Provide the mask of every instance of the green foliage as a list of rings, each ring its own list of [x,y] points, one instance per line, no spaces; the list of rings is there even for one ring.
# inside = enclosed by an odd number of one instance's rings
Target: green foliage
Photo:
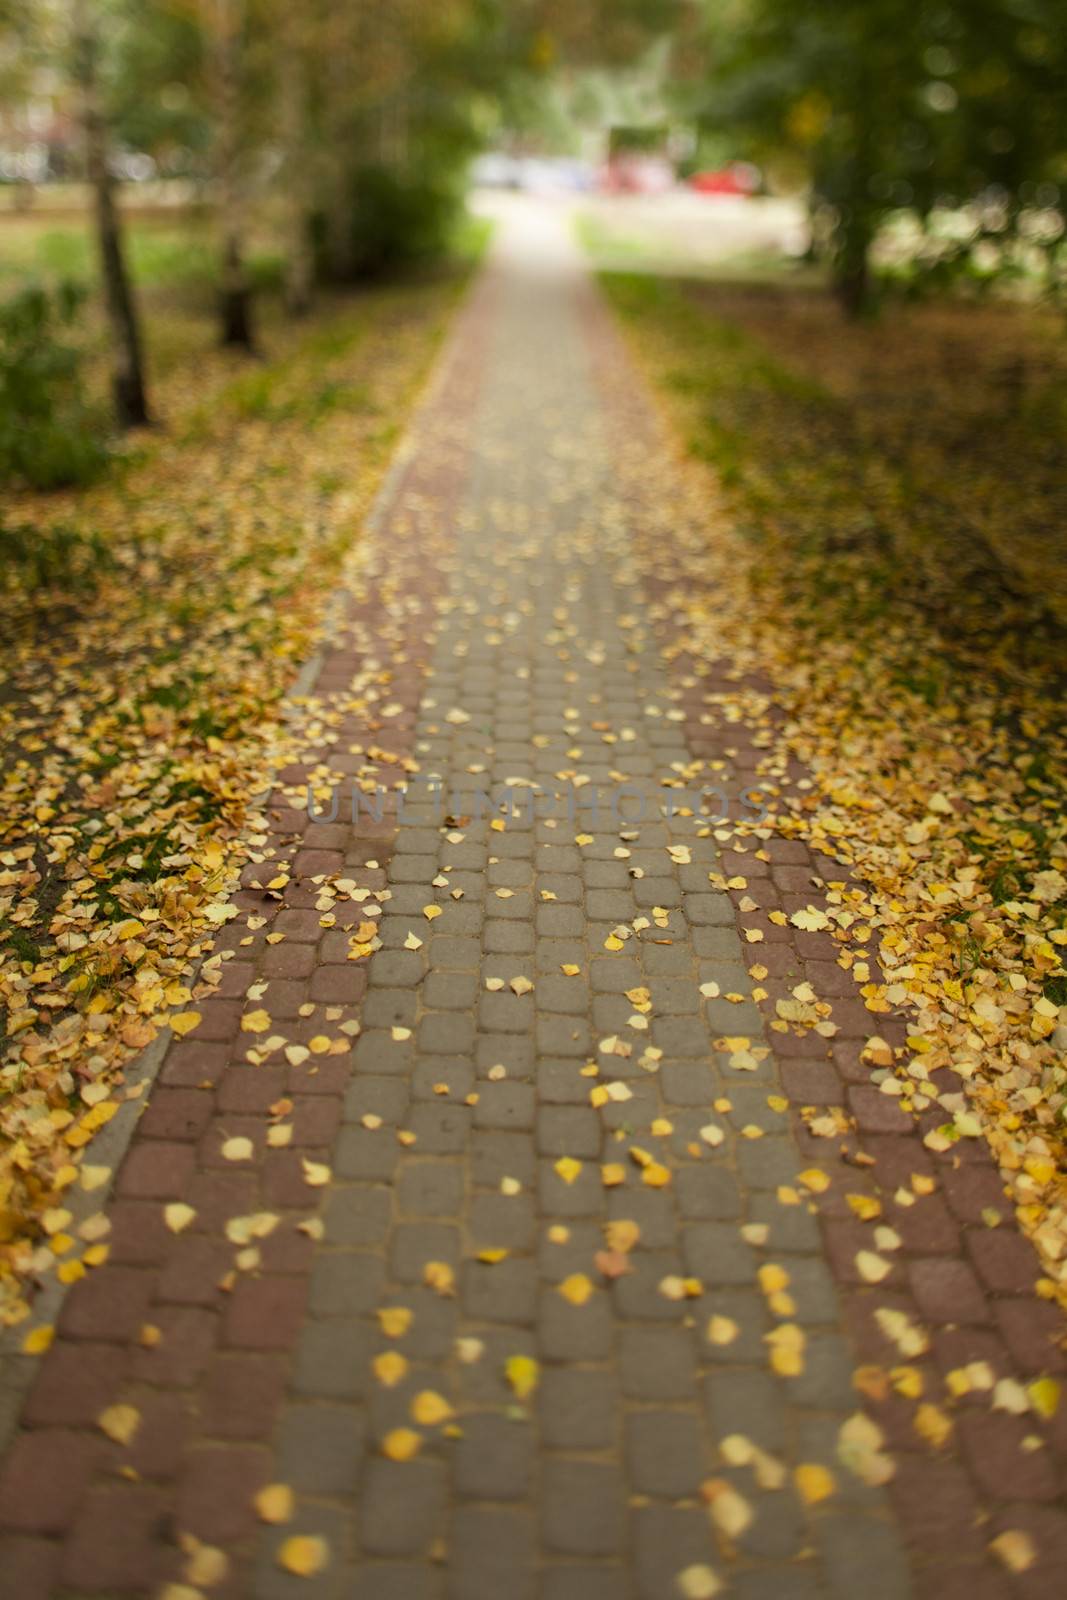
[[[1063,237],[1063,184],[1067,179],[1067,146],[1060,102],[1067,57],[1067,14],[1057,0],[948,0],[935,7],[899,0],[709,0],[706,9],[710,68],[707,81],[692,102],[709,126],[731,134],[740,147],[812,184],[817,225],[847,304],[859,310],[867,298],[867,252],[884,218],[905,208],[924,223],[941,209],[975,204],[970,226],[951,248],[931,253],[934,260],[963,255],[982,262],[991,236],[1002,239],[1018,227],[1035,248],[1055,251]],[[1034,213],[1058,210],[1043,241],[1034,236]]]
[[[99,416],[85,400],[81,378],[81,353],[68,335],[85,293],[77,286],[67,282],[51,292],[39,286],[27,286],[0,304],[0,475],[41,490],[90,481],[106,467],[108,453]]]
[[[58,588],[83,590],[92,588],[101,571],[112,564],[105,540],[98,532],[81,530],[61,523],[45,529],[23,525],[0,522],[0,570],[24,592],[32,593]]]
[[[459,203],[459,191],[453,173],[442,162],[441,170],[426,172],[397,169],[381,164],[362,165],[352,175],[351,226],[351,262],[357,276],[374,278],[443,255],[454,232]],[[321,219],[315,229],[321,236]]]

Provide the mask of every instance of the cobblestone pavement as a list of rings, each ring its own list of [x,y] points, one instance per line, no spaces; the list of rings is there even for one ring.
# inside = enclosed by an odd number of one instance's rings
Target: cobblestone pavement
[[[345,606],[305,710],[307,758],[278,775],[261,867],[247,874],[200,1027],[172,1045],[108,1204],[110,1256],[67,1297],[0,1482],[5,1596],[217,1595],[344,1600],[695,1600],[721,1591],[742,1600],[1050,1596],[1064,1552],[1063,1425],[1026,1409],[1025,1383],[1062,1370],[1057,1312],[1033,1298],[1034,1258],[1011,1224],[984,1226],[1004,1190],[980,1149],[936,1158],[859,1059],[869,1037],[902,1038],[903,1020],[867,1013],[829,938],[766,920],[814,901],[834,865],[664,805],[666,781],[725,773],[734,817],[758,754],[704,713],[711,684],[663,653],[677,552],[650,547],[632,465],[658,440],[630,368],[555,221],[515,219],[471,300],[364,557],[361,600]],[[836,1035],[774,1025],[773,999],[804,979],[832,1004]],[[373,794],[350,821],[353,784],[391,783],[417,766],[421,787],[375,811]],[[1033,1539],[1039,1559],[1016,1576],[988,1548],[1003,1533]],[[123,1443],[96,1425],[112,1405],[134,1407],[137,1426]],[[296,1505],[283,1523],[257,1494],[270,1483],[290,1486]],[[511,794],[503,815],[479,810],[488,790]],[[838,1119],[831,1139],[812,1129],[811,1107]],[[301,803],[309,781],[326,816],[309,822]],[[878,1284],[855,1261],[862,1251],[886,1268]]]

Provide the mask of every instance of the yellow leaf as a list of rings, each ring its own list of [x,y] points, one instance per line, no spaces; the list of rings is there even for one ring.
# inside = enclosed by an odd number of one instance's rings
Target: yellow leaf
[[[558,1291],[571,1305],[582,1306],[595,1292],[594,1286],[588,1277],[584,1274],[571,1274],[558,1285]]]
[[[205,1588],[214,1586],[224,1581],[229,1571],[229,1559],[221,1549],[203,1543],[187,1535],[184,1544],[188,1557],[185,1567],[184,1574],[191,1584]]]
[[[794,1479],[799,1496],[807,1505],[814,1505],[829,1497],[835,1492],[836,1482],[832,1473],[826,1468],[818,1464],[802,1463],[794,1471]]]
[[[164,1207],[164,1216],[166,1225],[171,1232],[177,1234],[183,1231],[194,1219],[196,1215],[195,1209],[183,1202],[173,1202]]]
[[[373,1369],[378,1380],[387,1388],[393,1387],[403,1379],[407,1372],[409,1365],[405,1357],[398,1352],[389,1350],[381,1353],[373,1361]]]
[[[1061,1394],[1061,1386],[1058,1380],[1050,1377],[1043,1377],[1027,1385],[1027,1389],[1034,1411],[1045,1420],[1051,1420],[1058,1410]]]
[[[122,1445],[128,1445],[135,1436],[140,1426],[141,1416],[137,1408],[131,1405],[119,1403],[106,1408],[97,1416],[97,1426],[112,1440]]]
[[[329,1559],[329,1547],[324,1539],[318,1536],[296,1535],[284,1541],[278,1552],[278,1563],[287,1571],[302,1577],[312,1577],[327,1566]]]
[[[381,1328],[386,1337],[399,1339],[405,1335],[409,1328],[413,1319],[413,1313],[410,1308],[399,1306],[379,1308],[377,1315]]]
[[[196,1011],[191,1011],[170,1017],[170,1026],[172,1031],[182,1037],[195,1029],[202,1020],[202,1014]]]
[[[617,1163],[609,1163],[602,1166],[601,1173],[603,1187],[613,1187],[621,1185],[625,1182],[625,1168]]]
[[[39,1325],[26,1334],[23,1340],[21,1348],[24,1353],[32,1355],[42,1354],[48,1350],[53,1343],[55,1330],[53,1325]]]
[[[431,904],[423,907],[423,914],[427,920],[433,920],[439,917],[442,913],[443,908],[435,904]]]
[[[640,1238],[640,1227],[635,1221],[628,1219],[616,1219],[605,1224],[604,1230],[606,1241],[610,1249],[626,1253],[633,1249]]]
[[[831,1180],[825,1172],[817,1168],[809,1168],[797,1174],[797,1182],[812,1193],[823,1193],[829,1186]]]
[[[453,1268],[447,1263],[436,1261],[425,1264],[423,1277],[425,1284],[433,1289],[442,1296],[452,1296],[455,1292],[455,1276]]]
[[[290,1520],[294,1510],[294,1495],[290,1486],[282,1483],[273,1483],[265,1486],[256,1493],[254,1502],[258,1516],[263,1521],[270,1524],[281,1524]]]
[[[509,1249],[502,1247],[488,1247],[477,1252],[477,1259],[481,1262],[487,1264],[497,1264],[507,1258],[509,1254]]]
[[[793,913],[789,919],[793,926],[806,931],[818,931],[828,929],[830,924],[825,912],[814,906],[809,906]]]
[[[251,1159],[254,1151],[251,1139],[245,1136],[234,1136],[224,1141],[221,1148],[221,1154],[226,1161],[242,1161]]]
[[[241,1024],[241,1030],[256,1033],[266,1032],[271,1026],[271,1019],[268,1013],[261,1008],[242,1015]]]
[[[753,1522],[753,1512],[749,1503],[726,1479],[716,1478],[707,1480],[701,1484],[701,1494],[707,1505],[711,1519],[717,1529],[729,1539],[737,1540]]]
[[[914,1426],[917,1433],[936,1448],[942,1447],[951,1435],[953,1427],[952,1421],[933,1403],[925,1402],[918,1406],[914,1420]]]
[[[724,1346],[730,1344],[739,1336],[740,1330],[739,1325],[732,1319],[724,1315],[716,1314],[709,1319],[706,1331],[706,1336],[709,1342],[717,1346]]]
[[[301,1158],[305,1184],[314,1187],[323,1187],[330,1183],[332,1175],[330,1167],[326,1164],[314,1162],[306,1158]]]
[[[505,1365],[505,1374],[508,1382],[519,1401],[525,1401],[536,1389],[539,1381],[540,1369],[539,1363],[533,1358],[523,1355],[514,1355],[507,1358]]]
[[[642,1182],[648,1186],[655,1188],[665,1187],[671,1183],[671,1173],[663,1164],[653,1161],[643,1167],[641,1175]]]
[[[413,1420],[424,1426],[435,1426],[451,1418],[454,1414],[452,1406],[442,1395],[432,1390],[419,1391],[411,1403],[411,1413]]]
[[[884,1436],[880,1427],[864,1413],[858,1412],[847,1419],[839,1428],[837,1449],[838,1457],[845,1466],[869,1486],[881,1486],[891,1479],[895,1470],[894,1461],[883,1451]]]
[[[574,1183],[582,1169],[582,1163],[574,1158],[565,1156],[558,1159],[555,1164],[555,1170],[562,1180],[569,1185]]]
[[[772,1263],[768,1263],[761,1266],[758,1270],[758,1277],[760,1286],[765,1295],[769,1295],[778,1293],[788,1288],[790,1281],[789,1273],[779,1265]]]
[[[772,1368],[779,1376],[788,1377],[800,1376],[804,1369],[804,1358],[806,1339],[802,1329],[797,1324],[783,1323],[764,1336],[770,1347]]]
[[[855,1257],[855,1264],[860,1275],[866,1282],[874,1284],[883,1281],[888,1275],[892,1269],[890,1264],[874,1252],[866,1250],[860,1250]]]
[[[1023,1573],[1031,1567],[1036,1559],[1036,1549],[1029,1534],[1021,1530],[1007,1530],[990,1541],[989,1548],[997,1558],[1011,1573]]]
[[[390,1460],[401,1462],[412,1459],[422,1447],[422,1436],[413,1430],[405,1427],[401,1427],[388,1432],[382,1440],[382,1451]]]
[[[704,1564],[694,1564],[685,1568],[678,1573],[675,1580],[675,1587],[682,1600],[712,1600],[721,1592],[722,1584],[712,1569]]]

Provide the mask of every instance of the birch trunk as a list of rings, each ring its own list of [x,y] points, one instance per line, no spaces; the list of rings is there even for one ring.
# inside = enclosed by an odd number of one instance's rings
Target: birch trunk
[[[111,339],[112,385],[116,418],[122,428],[147,425],[150,420],[146,398],[141,335],[138,314],[126,265],[122,230],[108,158],[107,129],[100,100],[97,67],[99,43],[90,0],[74,0],[73,19],[76,82],[78,86],[88,181],[91,189],[103,289]]]
[[[243,0],[212,0],[217,129],[216,134],[216,168],[221,238],[221,344],[253,350],[250,289],[245,260],[245,235],[246,213],[244,186],[240,169],[240,55]]]

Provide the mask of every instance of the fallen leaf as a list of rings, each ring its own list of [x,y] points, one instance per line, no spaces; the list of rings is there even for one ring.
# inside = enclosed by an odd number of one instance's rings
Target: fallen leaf
[[[290,1486],[283,1483],[271,1483],[260,1489],[254,1497],[254,1503],[259,1519],[268,1524],[281,1524],[291,1520],[295,1505],[294,1495]]]
[[[323,1537],[307,1535],[294,1535],[284,1541],[278,1552],[277,1560],[283,1569],[300,1577],[311,1577],[324,1569],[329,1563],[329,1546]]]
[[[505,1365],[505,1376],[517,1399],[523,1401],[529,1398],[536,1389],[539,1381],[540,1369],[539,1363],[533,1358],[525,1355],[514,1355],[507,1358]]]
[[[130,1404],[118,1403],[104,1409],[97,1417],[97,1426],[112,1440],[122,1445],[129,1445],[138,1431],[141,1423],[141,1415],[137,1408]]]
[[[570,1274],[557,1287],[561,1296],[574,1306],[583,1306],[592,1296],[595,1292],[595,1287],[586,1274]]]
[[[181,1202],[173,1202],[166,1205],[164,1209],[164,1217],[167,1228],[173,1233],[177,1234],[182,1232],[195,1218],[197,1213],[193,1207]]]
[[[814,1505],[832,1496],[836,1489],[836,1481],[832,1473],[822,1465],[810,1463],[802,1463],[794,1469],[794,1480],[799,1495],[805,1504]]]

